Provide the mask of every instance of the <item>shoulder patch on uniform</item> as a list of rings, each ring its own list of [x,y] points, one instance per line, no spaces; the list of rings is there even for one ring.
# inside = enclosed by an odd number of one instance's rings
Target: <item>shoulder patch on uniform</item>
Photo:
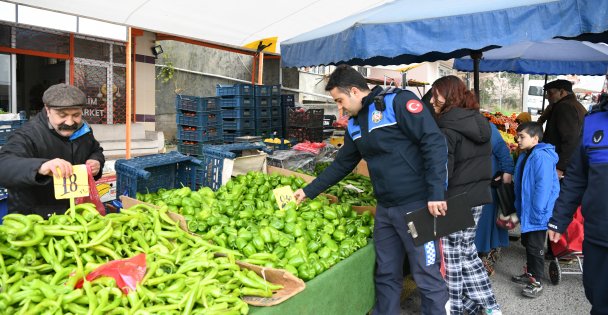
[[[411,100],[409,100],[406,104],[406,108],[410,113],[414,113],[415,114],[419,113],[423,110],[423,106],[424,106],[420,101],[413,99]]]

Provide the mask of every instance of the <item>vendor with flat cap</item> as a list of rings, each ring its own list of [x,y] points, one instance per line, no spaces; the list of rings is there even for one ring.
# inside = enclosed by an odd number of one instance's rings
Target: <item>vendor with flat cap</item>
[[[544,86],[551,108],[547,116],[543,114],[546,119],[546,126],[543,138],[543,142],[553,144],[559,157],[556,169],[559,179],[563,178],[567,166],[573,153],[578,146],[584,118],[586,114],[586,110],[577,100],[572,89],[572,83],[567,80],[559,79],[548,83]]]
[[[68,178],[72,173],[72,165],[85,164],[90,167],[95,178],[101,177],[103,165],[105,161],[100,144],[95,140],[91,128],[83,119],[83,107],[86,103],[86,95],[76,87],[65,84],[58,84],[52,86],[45,91],[42,99],[45,106],[43,110],[11,135],[0,151],[0,186],[8,188],[8,213],[37,214],[47,217],[53,213],[62,213],[69,208],[69,199],[56,200],[54,196],[53,175]]]

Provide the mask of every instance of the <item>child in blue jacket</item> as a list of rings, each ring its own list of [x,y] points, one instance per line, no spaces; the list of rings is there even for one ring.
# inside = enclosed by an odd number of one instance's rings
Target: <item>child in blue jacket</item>
[[[514,177],[515,191],[515,205],[521,226],[521,241],[526,250],[526,272],[521,275],[512,277],[512,281],[526,285],[522,292],[524,296],[534,298],[539,296],[543,290],[541,281],[544,271],[544,250],[546,242],[547,224],[551,216],[554,205],[559,193],[559,181],[557,176],[556,167],[558,156],[553,145],[545,143],[541,143],[543,134],[542,126],[534,122],[527,122],[518,126],[517,132],[519,148],[521,152],[516,164]]]

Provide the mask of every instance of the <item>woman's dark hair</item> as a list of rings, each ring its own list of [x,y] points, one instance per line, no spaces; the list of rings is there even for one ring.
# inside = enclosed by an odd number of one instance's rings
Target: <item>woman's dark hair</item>
[[[527,133],[530,137],[538,137],[538,141],[541,142],[543,138],[543,130],[542,125],[541,125],[536,122],[525,122],[517,126],[516,132],[523,132]]]
[[[459,78],[450,74],[437,80],[432,85],[432,89],[433,97],[437,100],[439,94],[443,96],[446,102],[442,106],[439,112],[440,115],[448,111],[452,108],[457,107],[468,109],[480,110],[475,94],[467,89],[463,81]]]
[[[345,94],[350,95],[350,88],[355,87],[362,91],[368,91],[369,88],[365,79],[359,72],[350,66],[344,64],[338,66],[332,73],[329,78],[328,82],[325,88],[326,91],[331,91],[332,89],[337,88]]]

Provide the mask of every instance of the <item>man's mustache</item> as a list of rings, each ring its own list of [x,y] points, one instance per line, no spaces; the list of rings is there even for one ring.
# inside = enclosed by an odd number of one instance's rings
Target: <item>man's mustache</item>
[[[78,129],[78,125],[77,124],[69,125],[65,124],[61,124],[58,126],[58,130],[65,131],[74,131]]]

